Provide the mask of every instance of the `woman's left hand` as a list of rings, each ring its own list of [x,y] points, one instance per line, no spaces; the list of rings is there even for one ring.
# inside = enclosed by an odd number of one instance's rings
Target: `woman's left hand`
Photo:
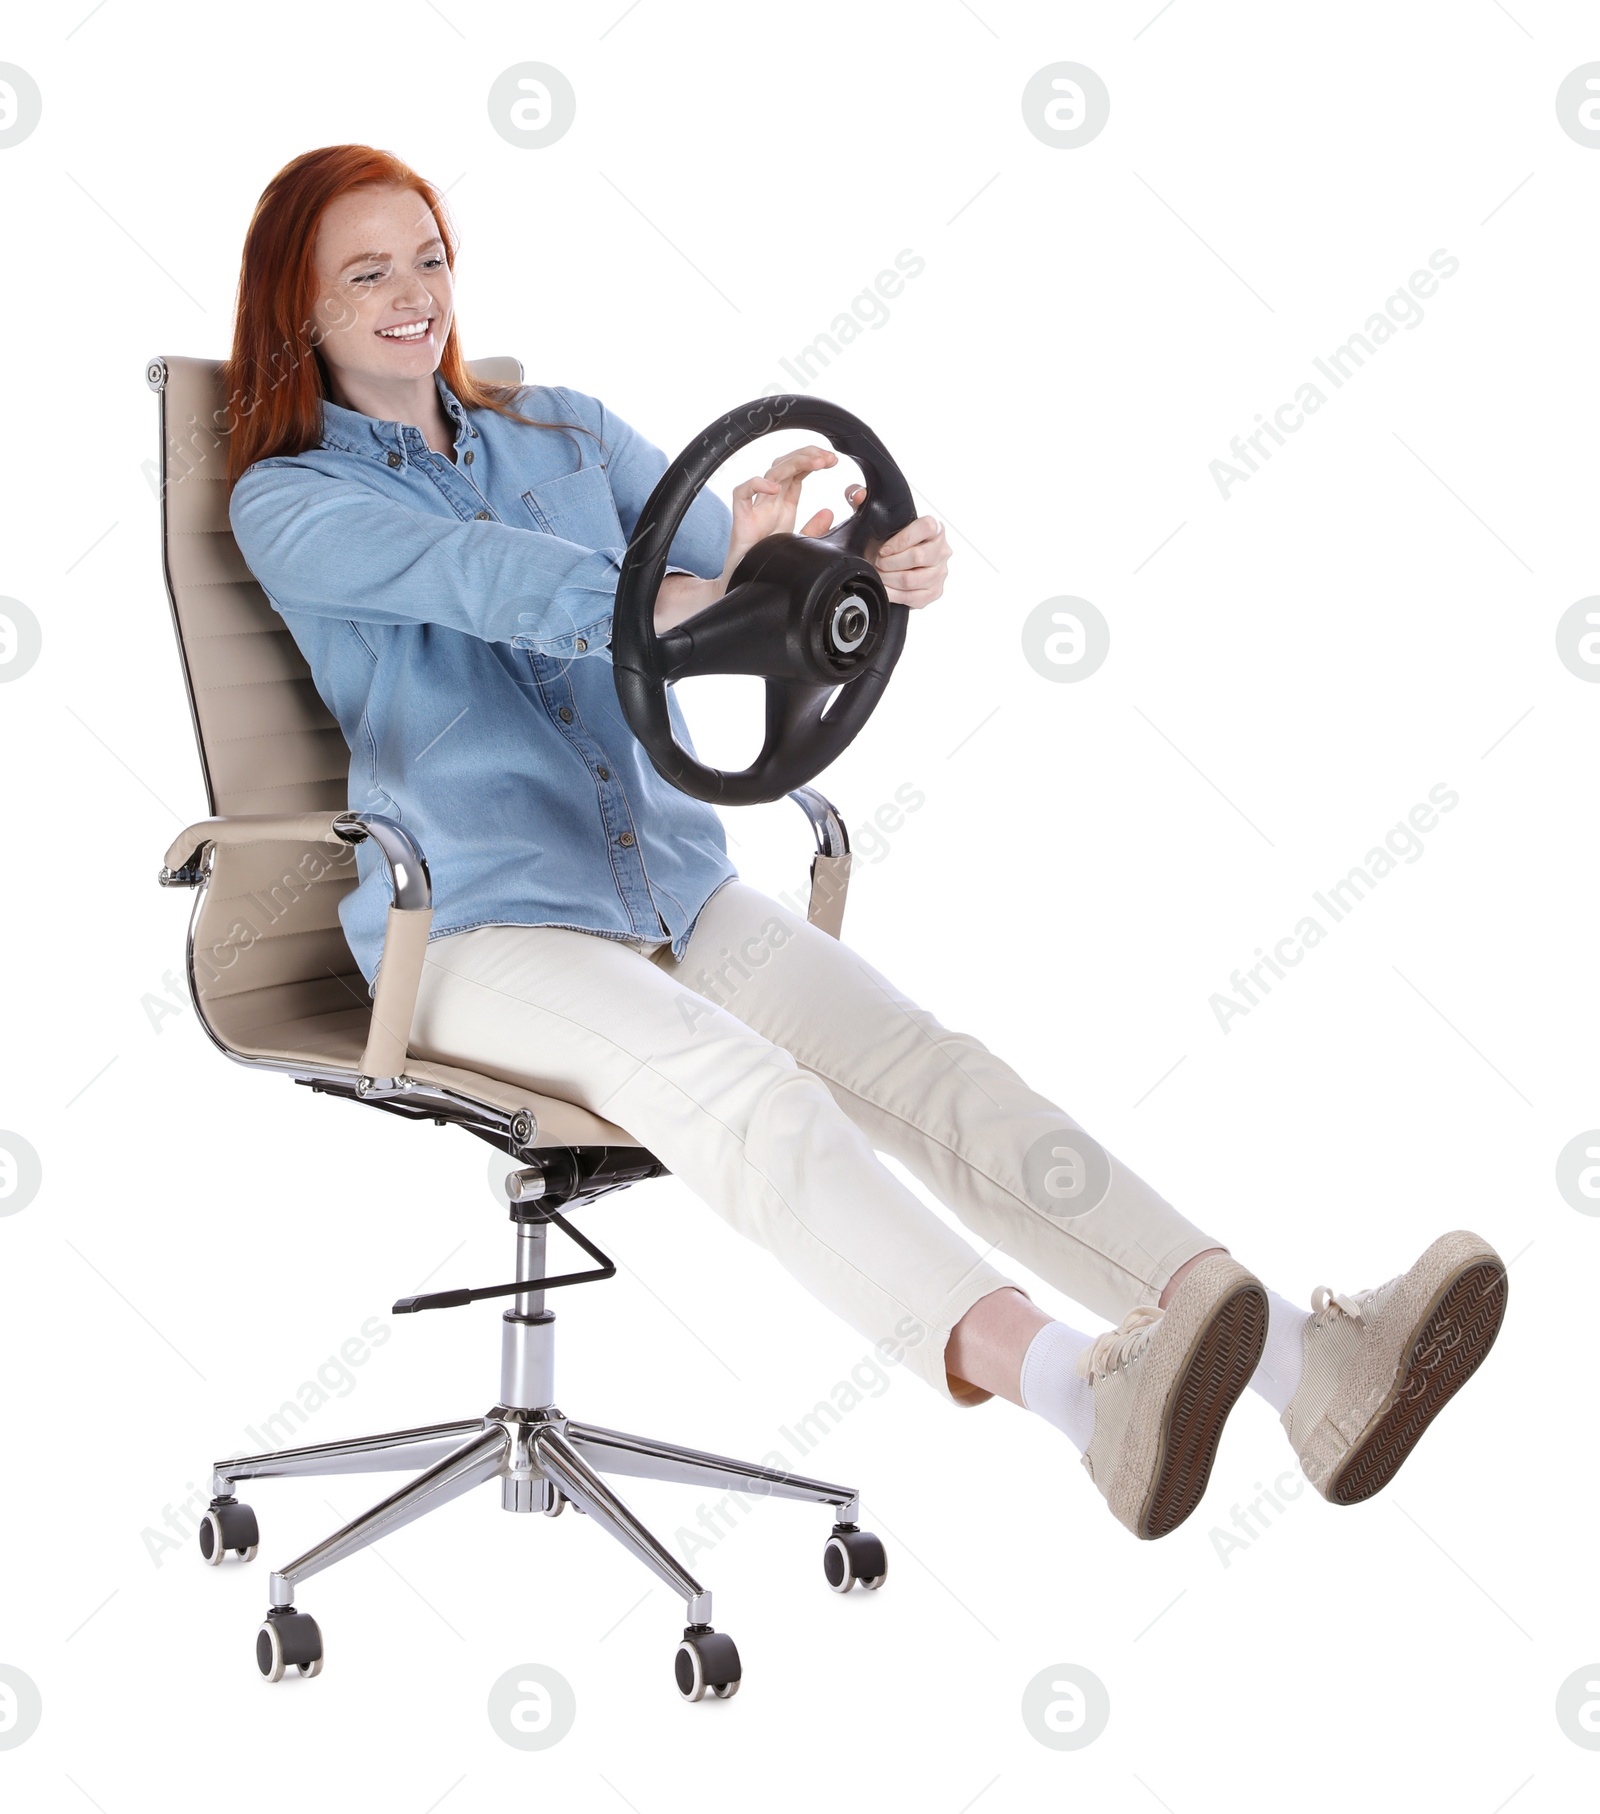
[[[874,563],[884,579],[890,601],[917,609],[941,597],[951,552],[941,524],[931,515],[922,515],[903,527],[880,546]],[[865,487],[854,485],[846,488],[846,495],[853,508],[858,508],[866,496]]]

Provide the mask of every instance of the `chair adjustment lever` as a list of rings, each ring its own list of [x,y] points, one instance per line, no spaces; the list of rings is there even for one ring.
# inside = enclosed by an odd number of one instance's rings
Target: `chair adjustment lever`
[[[616,1264],[555,1210],[545,1207],[539,1219],[553,1222],[600,1264],[592,1270],[537,1278],[480,1288],[464,1288],[405,1296],[393,1303],[391,1314],[407,1314],[432,1309],[461,1307],[485,1299],[546,1291],[554,1288],[607,1279],[616,1275]]]

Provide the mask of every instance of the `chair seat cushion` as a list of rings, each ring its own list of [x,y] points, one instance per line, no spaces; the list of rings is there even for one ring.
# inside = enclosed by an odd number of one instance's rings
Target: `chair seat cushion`
[[[406,1073],[418,1081],[448,1089],[508,1113],[525,1108],[536,1118],[536,1146],[594,1145],[635,1146],[639,1144],[622,1129],[580,1106],[537,1092],[517,1083],[413,1055],[407,1058]],[[283,1019],[268,1019],[246,1026],[229,1024],[221,1038],[237,1054],[359,1075],[371,1010],[353,1003],[347,1008]],[[253,992],[252,1008],[271,1015],[271,988]]]

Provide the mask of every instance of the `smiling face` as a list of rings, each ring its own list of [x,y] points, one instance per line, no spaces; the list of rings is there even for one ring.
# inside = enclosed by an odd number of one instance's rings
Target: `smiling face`
[[[414,190],[396,185],[350,190],[329,205],[320,224],[313,257],[320,291],[314,317],[325,331],[320,345],[337,400],[374,415],[420,394],[438,366],[453,318],[453,283],[438,225],[424,199]]]

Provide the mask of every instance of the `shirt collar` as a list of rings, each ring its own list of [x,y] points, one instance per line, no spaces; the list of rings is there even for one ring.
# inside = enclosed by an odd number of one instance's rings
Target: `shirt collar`
[[[325,397],[321,400],[323,432],[321,446],[386,458],[395,451],[404,456],[407,450],[407,435],[419,433],[411,425],[378,419],[336,403]],[[455,443],[459,446],[471,433],[464,408],[439,371],[434,372],[437,391],[446,414],[456,425]]]

